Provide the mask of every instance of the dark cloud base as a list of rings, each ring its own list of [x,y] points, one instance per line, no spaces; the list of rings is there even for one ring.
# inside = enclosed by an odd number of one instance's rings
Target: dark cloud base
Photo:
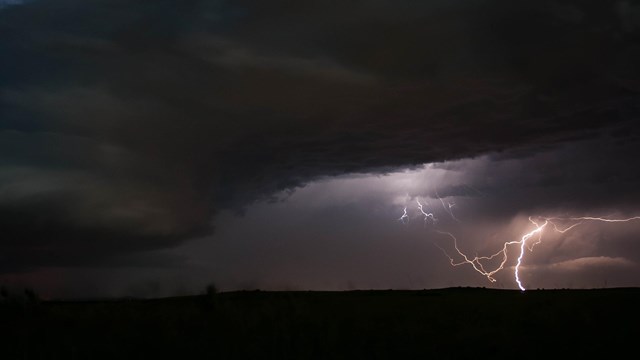
[[[639,9],[637,2],[563,1],[512,2],[506,1],[352,2],[321,6],[288,1],[151,1],[32,1],[0,10],[0,52],[6,54],[0,60],[0,225],[3,229],[1,247],[3,271],[43,266],[107,262],[110,257],[172,246],[211,231],[211,218],[221,209],[240,209],[250,202],[321,177],[357,172],[385,172],[426,163],[498,153],[506,157],[525,158],[567,142],[596,138],[614,159],[600,156],[583,171],[593,173],[604,164],[610,174],[637,161],[640,76]],[[602,182],[614,186],[606,174]]]

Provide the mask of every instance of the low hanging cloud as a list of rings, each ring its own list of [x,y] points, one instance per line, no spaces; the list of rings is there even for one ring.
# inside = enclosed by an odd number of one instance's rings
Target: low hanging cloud
[[[247,203],[318,178],[355,172],[380,172],[497,152],[519,159],[570,141],[597,139],[611,148],[620,163],[629,163],[638,147],[638,93],[640,89],[637,13],[629,2],[539,1],[531,4],[502,1],[417,2],[401,1],[350,2],[324,6],[291,2],[227,1],[60,0],[26,2],[0,11],[0,52],[11,55],[0,59],[0,222],[2,233],[0,263],[6,272],[38,266],[63,266],[98,262],[121,255],[174,246],[188,239],[212,232],[211,219],[221,209],[241,210]]]
[[[549,268],[564,271],[579,271],[585,268],[596,267],[605,267],[609,266],[620,267],[631,267],[637,264],[629,260],[619,257],[614,258],[608,257],[601,256],[597,257],[587,257],[569,260],[548,265]]]

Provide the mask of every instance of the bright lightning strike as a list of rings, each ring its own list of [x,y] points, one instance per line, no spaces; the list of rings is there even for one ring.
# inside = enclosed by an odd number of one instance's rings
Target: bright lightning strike
[[[459,249],[457,245],[457,239],[450,233],[440,232],[451,237],[454,241],[454,247],[458,253],[464,260],[460,262],[455,262],[440,246],[440,248],[450,260],[453,266],[457,266],[465,264],[470,264],[478,272],[487,277],[490,281],[495,282],[494,275],[503,269],[508,259],[507,250],[509,245],[520,244],[520,252],[514,270],[514,277],[517,284],[521,291],[526,291],[519,276],[520,269],[525,253],[525,247],[533,252],[533,247],[542,241],[542,233],[549,223],[552,225],[554,230],[559,233],[564,233],[580,225],[586,221],[596,221],[613,223],[626,222],[636,220],[640,220],[640,216],[621,219],[611,219],[596,217],[581,217],[561,218],[557,217],[549,218],[540,218],[544,221],[540,223],[530,217],[529,220],[536,228],[522,236],[520,240],[505,242],[501,250],[489,256],[478,257],[470,258]],[[492,270],[485,270],[485,262],[493,259],[501,255],[502,260],[499,265]],[[561,229],[557,223],[563,221],[579,221],[569,226]],[[537,234],[537,240],[527,245],[527,241]]]
[[[588,221],[594,221],[612,223],[619,223],[640,220],[640,216],[618,219],[613,219],[601,217],[539,217],[535,219],[529,216],[529,221],[534,225],[534,229],[525,234],[518,240],[508,241],[504,243],[500,250],[488,256],[479,256],[471,257],[459,249],[457,239],[452,233],[444,231],[436,230],[437,233],[444,235],[452,239],[454,248],[460,260],[456,261],[453,257],[449,255],[445,249],[437,244],[435,244],[448,258],[452,266],[458,266],[467,264],[471,265],[474,270],[486,277],[490,282],[496,282],[494,275],[505,268],[508,258],[508,248],[512,245],[519,245],[519,253],[516,264],[514,267],[514,275],[515,281],[522,292],[526,290],[520,278],[520,268],[524,260],[525,250],[533,251],[534,246],[541,243],[543,231],[550,225],[555,232],[563,234],[571,230]],[[425,223],[429,217],[435,224],[435,218],[433,214],[425,212],[423,207],[419,200],[416,200],[418,204],[418,208],[424,217]],[[447,208],[443,199],[438,196],[445,210],[456,220],[451,211],[452,203]],[[398,220],[408,219],[407,209],[405,206],[403,216]],[[500,259],[496,267],[494,259]],[[573,222],[567,226],[566,222]],[[490,267],[490,263],[494,263],[493,267]]]
[[[423,204],[417,199],[416,198],[417,205],[418,203],[418,208],[421,213],[424,217],[424,221],[426,225],[427,220],[430,219],[434,224],[436,221],[436,219],[433,213],[428,213],[424,211]],[[406,212],[406,207],[405,210]]]
[[[541,225],[538,224],[530,218],[529,219],[536,227],[535,229],[528,233],[523,236],[520,241],[520,254],[518,258],[517,263],[514,270],[514,276],[517,283],[521,291],[526,291],[522,284],[519,277],[519,269],[524,255],[525,247],[527,240],[533,236],[533,235],[538,234],[538,241],[530,246],[530,251],[532,251],[534,245],[541,242],[541,238],[543,229],[549,222],[549,220],[545,220],[545,222]]]

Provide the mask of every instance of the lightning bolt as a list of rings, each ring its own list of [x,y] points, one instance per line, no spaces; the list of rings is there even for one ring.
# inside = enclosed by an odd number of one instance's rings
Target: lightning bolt
[[[514,272],[515,281],[516,281],[521,291],[526,291],[522,284],[519,277],[519,269],[523,259],[525,248],[526,243],[533,235],[538,234],[538,241],[532,244],[529,250],[532,251],[535,245],[541,242],[543,230],[549,222],[549,220],[545,220],[545,221],[541,226],[530,217],[529,219],[536,227],[535,229],[528,233],[522,236],[520,243],[520,254],[518,257]]]
[[[485,276],[492,282],[495,282],[494,275],[503,269],[508,259],[507,249],[509,245],[520,244],[520,250],[514,270],[514,278],[520,290],[524,291],[526,290],[522,283],[519,275],[526,249],[533,251],[534,246],[542,242],[542,232],[550,223],[555,231],[563,234],[573,229],[587,221],[597,221],[611,223],[629,222],[635,220],[640,220],[640,216],[619,219],[611,219],[599,217],[572,217],[566,218],[556,217],[540,218],[542,221],[529,217],[529,221],[534,225],[534,229],[522,236],[520,240],[510,241],[504,243],[502,249],[490,256],[486,256],[470,258],[459,249],[457,245],[457,240],[451,233],[443,232],[439,233],[446,234],[454,240],[454,247],[457,253],[461,256],[463,260],[459,262],[455,262],[452,257],[447,254],[442,247],[438,246],[445,254],[449,258],[452,265],[457,266],[465,264],[470,264],[476,271]],[[500,264],[491,271],[485,270],[485,266],[484,262],[491,260],[499,256],[503,257]],[[562,221],[578,221],[576,223],[562,229],[558,223]],[[530,239],[537,235],[536,241],[529,242]]]
[[[619,219],[613,218],[585,216],[587,217],[529,217],[529,222],[535,227],[530,231],[521,236],[519,240],[505,241],[499,251],[487,256],[477,256],[471,257],[459,249],[458,240],[451,232],[435,230],[436,233],[449,237],[452,241],[457,256],[460,260],[456,261],[444,248],[436,243],[433,244],[440,249],[449,260],[451,265],[455,267],[467,264],[472,266],[473,269],[484,276],[491,282],[496,282],[494,275],[504,269],[508,259],[508,250],[511,245],[519,245],[519,252],[516,263],[514,267],[514,275],[515,281],[522,292],[526,290],[520,278],[520,269],[525,257],[526,250],[532,251],[535,246],[542,242],[543,231],[550,225],[553,230],[558,233],[563,234],[575,228],[588,221],[593,221],[611,223],[620,223],[640,220],[640,216]],[[425,212],[421,203],[417,200],[419,210],[424,217],[425,223],[429,217],[435,224],[435,217],[430,213]],[[405,206],[403,215],[400,220],[407,217],[407,209]],[[446,212],[447,208],[443,200],[438,196]],[[495,259],[499,259],[498,265],[495,265]],[[576,222],[567,226],[566,222]],[[449,205],[449,210],[453,205]],[[493,267],[490,267],[493,262]]]
[[[401,217],[397,219],[400,221],[406,224],[409,220],[409,217],[407,211],[407,207],[405,206],[403,211],[404,211]]]
[[[534,246],[539,243],[542,230],[549,223],[546,221],[541,225],[537,224],[532,218],[528,219],[537,227],[534,230],[522,236],[520,240],[517,240],[505,242],[500,250],[493,254],[488,256],[476,256],[471,258],[459,249],[457,242],[457,238],[449,232],[437,231],[436,232],[450,237],[453,241],[454,247],[457,253],[461,256],[463,260],[456,262],[441,246],[437,245],[449,259],[452,266],[458,266],[466,264],[470,264],[475,270],[486,277],[491,282],[497,281],[493,276],[503,269],[508,259],[508,255],[507,250],[510,245],[520,244],[520,254],[518,258],[518,262],[515,269],[515,278],[521,290],[524,290],[519,279],[519,267],[522,261],[527,241],[533,236],[539,234],[538,240],[530,245],[529,250],[532,251]],[[494,260],[496,258],[501,258],[499,265],[492,270],[486,270],[487,262]]]
[[[432,219],[431,220],[434,224],[436,221],[436,219],[433,213],[428,213],[424,211],[423,204],[418,200],[420,199],[416,199],[417,205],[418,203],[418,208],[421,213],[424,217],[424,222],[426,226],[426,224],[428,219]]]

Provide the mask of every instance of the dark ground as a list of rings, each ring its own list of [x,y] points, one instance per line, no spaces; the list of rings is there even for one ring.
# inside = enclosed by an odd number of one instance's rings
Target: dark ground
[[[252,359],[361,358],[431,358],[516,359],[567,356],[602,356],[636,358],[640,344],[638,328],[640,317],[640,288],[585,290],[535,290],[526,292],[467,288],[454,288],[439,290],[409,291],[293,292],[247,291],[151,300],[71,301],[3,300],[0,304],[0,359],[150,359],[167,358],[184,359],[245,358]]]

